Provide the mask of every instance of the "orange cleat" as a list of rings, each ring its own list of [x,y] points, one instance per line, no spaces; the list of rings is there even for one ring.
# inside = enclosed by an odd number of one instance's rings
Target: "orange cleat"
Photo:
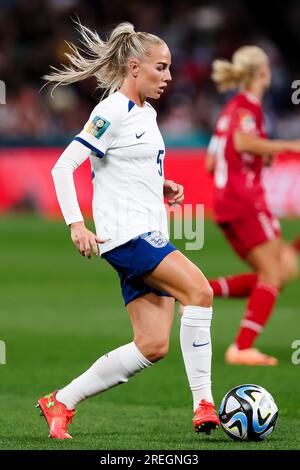
[[[264,354],[255,348],[249,348],[241,350],[237,348],[236,344],[232,344],[227,350],[225,354],[225,362],[229,364],[236,365],[262,366],[275,366],[278,364],[278,360],[274,357]]]
[[[209,433],[220,425],[220,421],[215,410],[214,404],[210,403],[203,399],[202,399],[199,406],[195,412],[195,417],[194,415],[193,421],[195,432],[204,432],[207,434],[211,434]]]
[[[76,410],[68,410],[65,405],[60,402],[56,399],[57,390],[49,394],[44,397],[40,398],[37,403],[36,408],[40,408],[41,412],[41,416],[44,416],[50,430],[49,438],[50,437],[57,439],[72,439],[72,436],[68,432],[67,426],[70,422],[71,424]]]

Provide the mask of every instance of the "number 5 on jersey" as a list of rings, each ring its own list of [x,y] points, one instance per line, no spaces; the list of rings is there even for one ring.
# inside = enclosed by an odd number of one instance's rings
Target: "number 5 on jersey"
[[[163,170],[162,161],[162,157],[165,151],[166,150],[160,150],[158,151],[157,160],[157,164],[159,165],[158,172],[160,176],[163,176]]]

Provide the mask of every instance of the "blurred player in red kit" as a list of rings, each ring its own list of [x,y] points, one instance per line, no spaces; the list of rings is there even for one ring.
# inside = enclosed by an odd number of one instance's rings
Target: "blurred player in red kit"
[[[227,363],[234,364],[275,366],[278,362],[276,358],[265,354],[253,347],[254,341],[262,331],[274,308],[279,291],[290,277],[297,273],[296,247],[289,246],[282,241],[279,221],[272,215],[267,205],[261,179],[262,168],[266,164],[270,164],[273,156],[282,151],[300,152],[300,141],[269,140],[266,134],[261,101],[271,82],[271,71],[268,58],[263,50],[254,46],[244,46],[235,52],[231,61],[214,60],[212,78],[221,93],[238,87],[239,92],[226,104],[217,121],[215,131],[208,148],[207,157],[207,169],[214,173],[214,184],[215,188],[214,205],[215,219],[233,249],[251,268],[254,272],[211,280],[210,283],[216,296],[249,297],[247,307],[234,343],[226,350],[225,359]]]

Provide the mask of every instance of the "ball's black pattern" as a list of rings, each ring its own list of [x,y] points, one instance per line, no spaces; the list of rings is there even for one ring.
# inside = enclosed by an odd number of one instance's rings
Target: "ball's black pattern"
[[[278,415],[277,407],[271,395],[264,389],[258,385],[250,384],[246,384],[235,387],[225,395],[220,406],[219,415],[222,427],[227,434],[234,440],[241,440],[260,441],[266,438],[272,433],[276,423]]]

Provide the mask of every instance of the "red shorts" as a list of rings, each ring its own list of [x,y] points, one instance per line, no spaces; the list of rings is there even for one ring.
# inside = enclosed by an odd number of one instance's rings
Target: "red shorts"
[[[245,258],[249,252],[255,247],[265,242],[275,239],[281,235],[280,223],[277,218],[272,215],[269,211],[254,211],[232,221],[218,224],[227,239],[235,251],[241,258]]]

